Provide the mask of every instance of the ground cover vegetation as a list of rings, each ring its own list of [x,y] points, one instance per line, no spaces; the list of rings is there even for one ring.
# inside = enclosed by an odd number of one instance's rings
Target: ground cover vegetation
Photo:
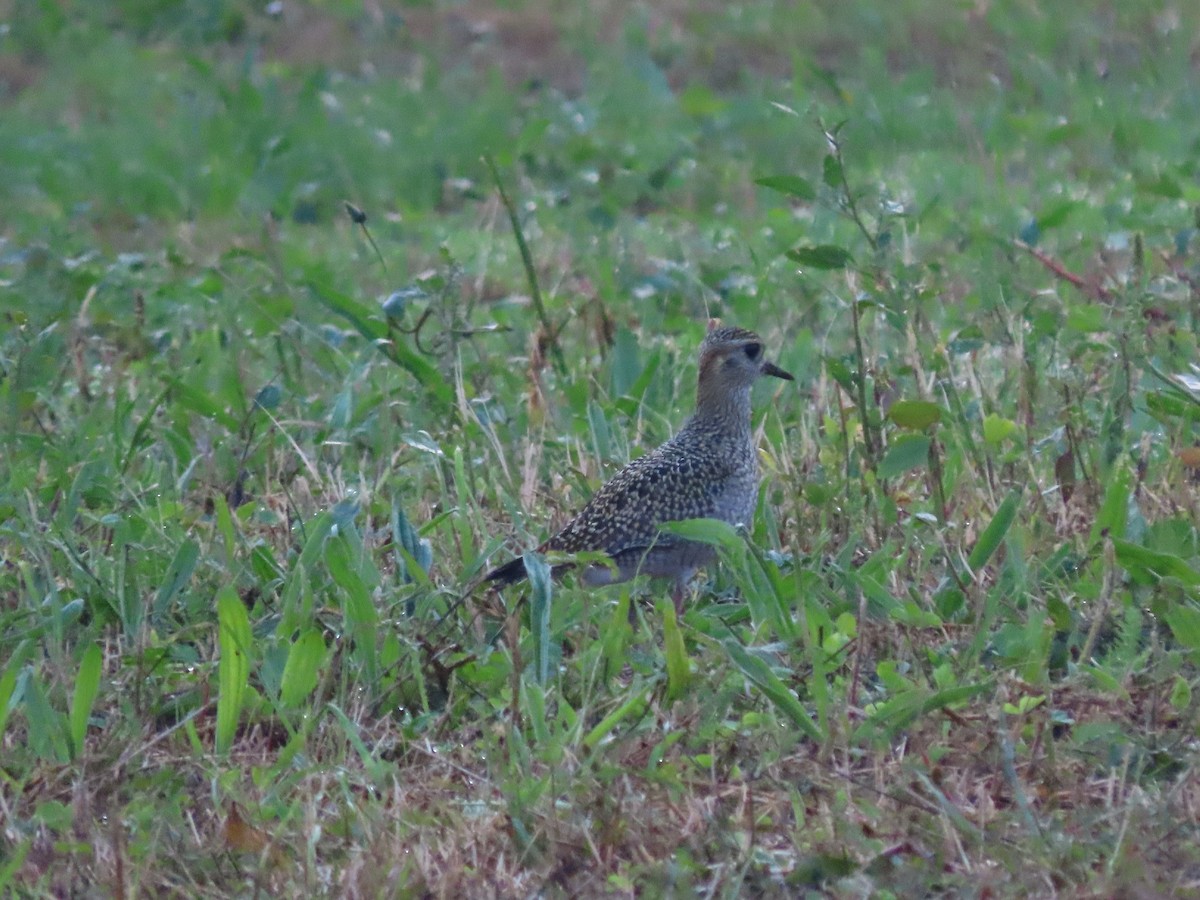
[[[1196,759],[1200,586],[1197,323],[1200,301],[1200,8],[1187,2],[596,2],[59,2],[18,0],[0,9],[0,891],[22,895],[651,896],[1162,896],[1200,891]],[[570,578],[495,594],[473,587],[484,570],[551,533],[616,469],[678,429],[693,400],[696,349],[710,315],[756,331],[797,383],[761,385],[755,402],[764,474],[759,515],[742,531],[702,521],[677,526],[721,549],[678,621],[660,584],[582,590]]]

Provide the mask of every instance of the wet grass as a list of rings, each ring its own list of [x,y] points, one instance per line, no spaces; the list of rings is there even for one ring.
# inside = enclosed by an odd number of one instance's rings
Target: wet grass
[[[0,887],[23,894],[583,895],[1117,895],[1186,893],[1199,883],[1195,762],[1200,615],[1196,436],[1200,120],[1195,12],[1165,3],[975,6],[852,3],[804,12],[773,4],[590,4],[590,15],[538,1],[507,6],[286,4],[277,15],[232,3],[18,8],[0,37],[0,311],[7,326],[0,342]],[[571,581],[496,595],[474,587],[481,572],[561,525],[608,475],[679,428],[693,401],[696,347],[710,315],[756,330],[797,381],[755,394],[764,477],[759,514],[743,531],[688,524],[722,551],[677,623],[659,584],[585,591]]]

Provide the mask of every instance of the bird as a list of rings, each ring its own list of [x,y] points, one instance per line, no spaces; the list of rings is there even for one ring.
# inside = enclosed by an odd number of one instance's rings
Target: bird
[[[714,548],[659,530],[663,523],[699,518],[715,518],[734,525],[751,521],[756,505],[759,479],[756,448],[751,427],[751,387],[763,375],[793,382],[795,376],[766,359],[763,340],[753,331],[725,325],[713,318],[700,346],[695,412],[672,438],[652,451],[630,462],[597,490],[583,509],[558,532],[537,547],[537,552],[579,553],[589,551],[607,554],[612,565],[596,562],[584,566],[581,577],[585,585],[596,586],[625,582],[640,574],[673,580],[671,594],[677,614],[681,614],[686,587],[696,572],[716,558]],[[498,589],[521,581],[527,574],[523,556],[490,570],[482,579]],[[556,576],[573,566],[567,563],[553,567]]]

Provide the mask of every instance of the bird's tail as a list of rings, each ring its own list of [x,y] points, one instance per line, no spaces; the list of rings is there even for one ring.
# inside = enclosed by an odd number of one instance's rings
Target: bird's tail
[[[519,556],[508,562],[490,571],[484,577],[484,581],[493,583],[498,588],[513,584],[525,578],[527,574],[523,558]]]

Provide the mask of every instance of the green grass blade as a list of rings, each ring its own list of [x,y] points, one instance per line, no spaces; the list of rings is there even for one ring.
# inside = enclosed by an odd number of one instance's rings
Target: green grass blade
[[[540,684],[524,679],[521,683],[520,693],[526,721],[533,736],[534,745],[544,750],[549,750],[549,744],[551,737],[547,720],[546,699],[545,692]]]
[[[66,718],[63,714],[52,706],[37,673],[31,673],[24,690],[24,704],[27,721],[29,746],[44,760],[60,764],[66,764],[70,758],[70,740]]]
[[[152,607],[152,622],[156,622],[162,617],[174,596],[179,592],[192,576],[199,558],[200,546],[196,541],[189,539],[181,543],[170,563],[166,577],[159,589]]]
[[[18,644],[0,676],[0,739],[4,735],[8,720],[14,706],[14,698],[17,688],[18,678],[25,664],[29,654],[36,645],[32,641],[26,640]]]
[[[315,278],[308,283],[314,297],[330,310],[345,319],[380,352],[409,372],[431,395],[442,403],[450,403],[453,395],[446,382],[436,367],[419,354],[410,349],[404,341],[399,339],[400,335],[391,335],[383,321],[379,310],[362,303],[335,289],[329,283]]]
[[[69,717],[69,724],[73,757],[78,758],[82,753],[91,712],[99,692],[102,666],[102,651],[99,645],[93,643],[84,652],[76,679]]]
[[[226,571],[232,571],[235,565],[237,542],[237,531],[234,524],[232,513],[224,496],[218,493],[214,500],[217,531],[221,538],[224,553],[223,566]]]
[[[325,541],[332,532],[335,522],[333,514],[328,510],[319,514],[308,527],[308,532],[297,563],[310,573],[322,557]]]
[[[13,881],[16,874],[20,871],[27,856],[34,843],[35,837],[20,842],[14,849],[10,844],[8,850],[11,854],[10,858],[0,863],[0,896],[21,896],[16,890],[12,895],[8,894],[7,889]]]
[[[216,734],[216,752],[222,756],[231,748],[242,711],[248,685],[252,639],[250,624],[245,606],[232,587],[221,588],[217,596],[219,659]]]
[[[1174,578],[1186,586],[1194,588],[1200,586],[1200,573],[1178,555],[1155,550],[1124,540],[1113,540],[1117,562],[1136,579],[1146,584],[1154,584],[1166,577]]]
[[[869,718],[855,731],[855,740],[867,742],[879,730],[890,738],[909,726],[919,718],[933,711],[963,703],[990,690],[993,685],[988,681],[980,683],[958,685],[934,692],[922,687],[913,687],[869,710]]]
[[[755,596],[755,606],[764,611],[765,619],[773,625],[777,637],[790,645],[799,636],[799,628],[788,598],[798,596],[790,593],[788,584],[791,579],[784,575],[777,564],[766,556],[758,546],[751,544],[747,546],[746,567],[751,587],[744,586],[749,602],[751,595]]]
[[[632,628],[629,615],[633,600],[627,587],[623,587],[610,616],[603,622],[600,637],[603,668],[606,678],[610,679],[622,669],[628,658],[627,649],[632,633]]]
[[[1133,473],[1129,466],[1117,463],[1112,467],[1102,503],[1091,532],[1090,539],[1093,546],[1097,546],[1105,534],[1115,539],[1124,539],[1128,515]]]
[[[551,642],[550,627],[552,592],[551,569],[539,554],[531,551],[523,556],[531,588],[530,609],[530,620],[531,634],[534,650],[534,671],[536,683],[545,684],[550,676],[550,664]]]
[[[1017,489],[1009,493],[1001,503],[992,519],[979,537],[968,557],[968,564],[974,573],[985,566],[999,548],[1014,520],[1021,497],[1021,491]]]
[[[649,686],[644,687],[636,683],[631,689],[630,696],[591,730],[583,739],[583,745],[589,749],[595,749],[611,734],[618,725],[628,719],[639,719],[649,708],[653,687]]]
[[[378,653],[380,636],[378,627],[379,613],[373,600],[372,589],[367,579],[375,573],[370,568],[365,579],[362,571],[368,563],[361,558],[356,560],[349,535],[341,533],[326,544],[326,562],[341,597],[346,629],[352,640],[351,658],[358,664],[361,681],[371,692],[379,687]]]
[[[118,470],[122,475],[128,471],[131,462],[142,449],[147,435],[152,429],[156,415],[161,407],[173,390],[173,386],[169,383],[154,400],[139,422],[130,438],[129,445]]]
[[[721,643],[730,658],[746,677],[762,691],[779,711],[790,720],[808,737],[816,743],[824,741],[821,731],[795,695],[771,669],[763,659],[750,653],[736,640],[728,639]]]
[[[673,601],[669,598],[664,597],[659,599],[657,606],[661,618],[663,633],[663,644],[667,674],[667,699],[673,701],[680,699],[686,693],[691,681],[691,668],[682,634],[678,624],[676,612]]]
[[[373,783],[382,784],[388,776],[388,766],[376,757],[367,746],[360,735],[358,728],[337,704],[330,703],[327,707],[333,711],[347,738],[354,749]]]

